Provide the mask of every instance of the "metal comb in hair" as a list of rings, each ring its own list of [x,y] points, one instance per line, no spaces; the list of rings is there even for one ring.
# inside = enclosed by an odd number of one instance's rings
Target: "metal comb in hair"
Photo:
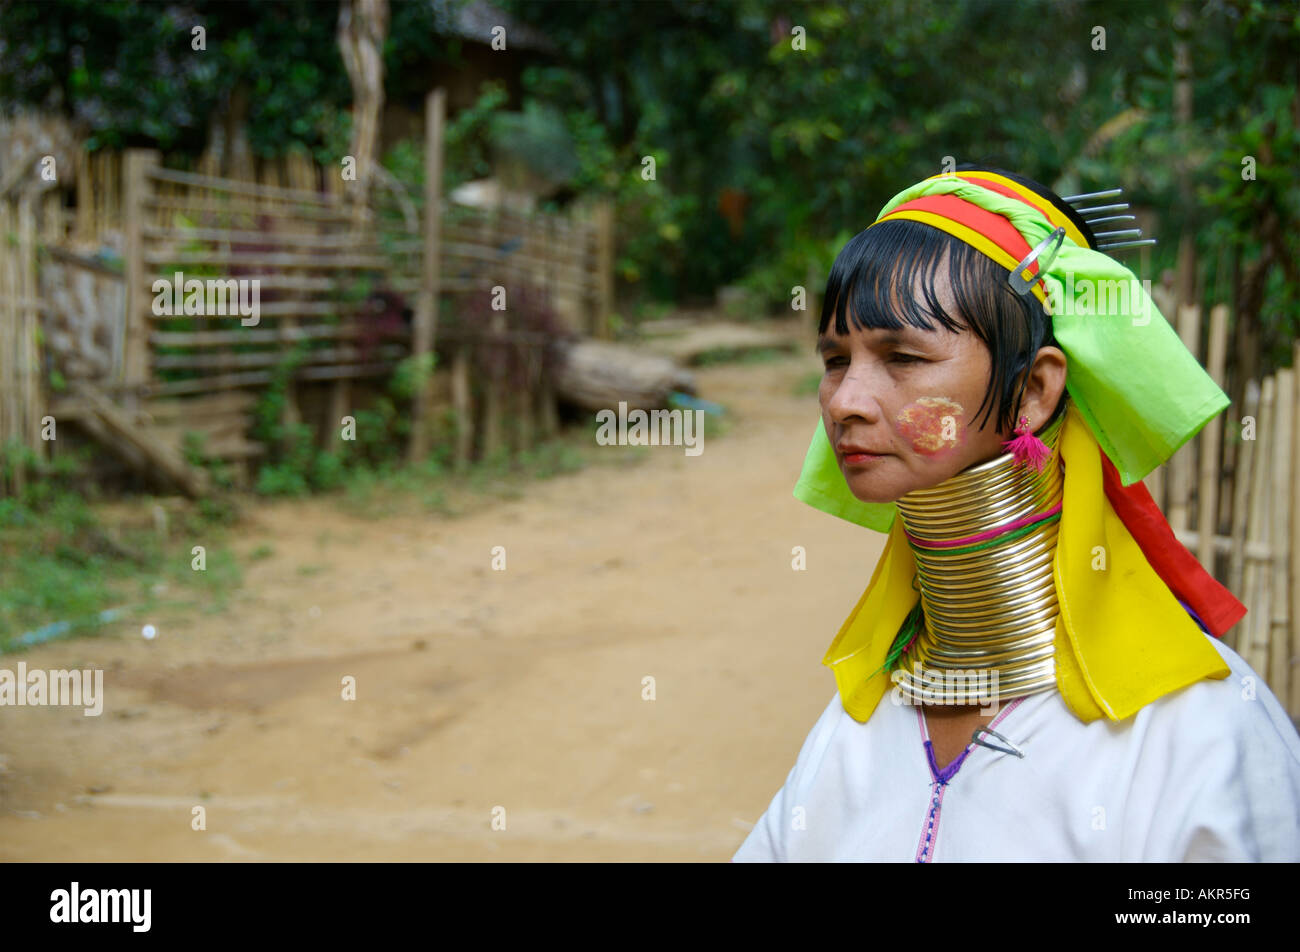
[[[1107,204],[1085,207],[1087,203],[1122,197],[1123,189],[1118,187],[1095,192],[1063,197],[1063,201],[1070,205],[1089,226],[1098,242],[1097,249],[1105,251],[1156,244],[1156,238],[1141,239],[1141,228],[1122,229],[1100,232],[1095,230],[1095,226],[1107,223],[1126,221],[1136,221],[1136,216],[1131,214],[1111,214],[1124,212],[1129,209],[1129,203]]]

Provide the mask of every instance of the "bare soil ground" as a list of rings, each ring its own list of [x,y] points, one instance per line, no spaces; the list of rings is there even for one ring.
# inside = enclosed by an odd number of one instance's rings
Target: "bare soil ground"
[[[104,668],[106,702],[100,718],[66,707],[0,707],[0,860],[150,861],[393,860],[727,861],[783,782],[808,731],[835,690],[820,659],[869,578],[884,538],[815,512],[790,496],[817,413],[815,396],[795,396],[796,384],[818,365],[805,347],[800,357],[698,370],[701,397],[727,405],[731,427],[690,458],[678,447],[653,447],[633,466],[598,466],[528,486],[522,498],[488,502],[459,517],[401,515],[375,520],[350,516],[328,499],[258,504],[233,533],[245,580],[224,613],[171,620],[148,642],[137,625],[0,658],[3,668]],[[807,571],[792,571],[792,547],[806,547]],[[506,547],[506,571],[491,568],[493,546]],[[195,806],[206,809],[206,831],[190,828]],[[341,699],[346,676],[356,678],[356,701]],[[655,678],[655,700],[642,700],[645,677]],[[491,828],[496,807],[504,808],[505,830]]]

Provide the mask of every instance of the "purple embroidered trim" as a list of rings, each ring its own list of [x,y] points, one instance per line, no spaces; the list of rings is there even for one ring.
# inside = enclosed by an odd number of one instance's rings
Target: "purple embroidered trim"
[[[916,862],[921,863],[929,862],[934,845],[937,839],[938,825],[941,818],[941,811],[943,796],[946,789],[946,784],[934,783],[931,790],[931,801],[917,851]]]
[[[940,770],[935,759],[932,742],[927,739],[924,744],[934,783],[946,784],[957,772],[961,765],[974,748],[974,744],[969,744],[965,750],[946,767]]]
[[[918,720],[932,780],[929,805],[918,845],[915,861],[919,863],[927,863],[931,861],[937,840],[938,829],[942,814],[942,801],[948,784],[956,774],[967,757],[977,746],[973,741],[967,745],[966,749],[946,767],[940,770],[934,755],[933,744],[929,738],[922,707],[917,705]],[[987,727],[994,728],[1026,698],[1021,697],[1014,700],[999,713]]]

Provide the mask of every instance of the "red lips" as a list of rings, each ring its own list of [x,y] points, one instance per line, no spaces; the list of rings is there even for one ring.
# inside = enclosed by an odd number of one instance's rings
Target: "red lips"
[[[841,442],[836,444],[837,451],[842,455],[857,455],[882,456],[887,454],[854,444]]]

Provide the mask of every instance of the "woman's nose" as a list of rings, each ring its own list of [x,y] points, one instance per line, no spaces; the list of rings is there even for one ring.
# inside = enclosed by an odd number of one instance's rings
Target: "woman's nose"
[[[883,412],[878,399],[881,384],[868,369],[850,367],[838,381],[825,404],[825,409],[834,421],[842,423],[857,417],[870,424],[882,419]]]

